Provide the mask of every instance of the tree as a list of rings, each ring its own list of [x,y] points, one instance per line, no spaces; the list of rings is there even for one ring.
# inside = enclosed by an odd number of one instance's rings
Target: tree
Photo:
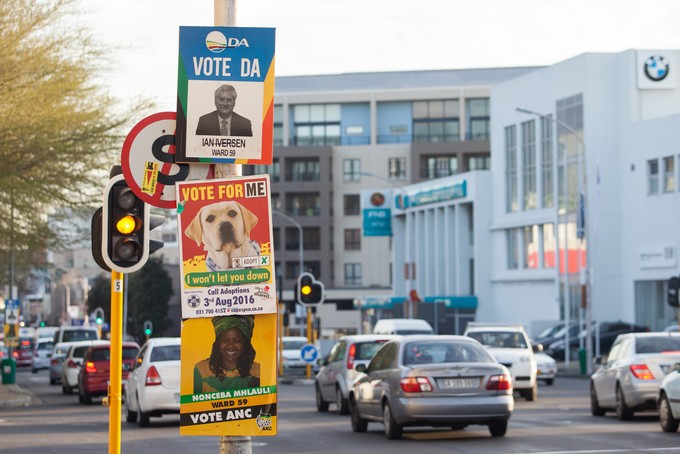
[[[110,325],[111,317],[110,305],[111,297],[111,284],[110,277],[104,274],[101,274],[96,277],[89,290],[87,300],[87,310],[90,315],[96,308],[101,307],[104,311],[105,315],[105,319]]]
[[[101,198],[101,190],[107,180],[110,167],[117,160],[125,125],[131,114],[121,112],[114,99],[104,91],[98,78],[106,68],[105,48],[97,44],[85,29],[77,25],[73,18],[78,4],[73,0],[3,0],[0,4],[0,147],[0,260],[0,280],[9,275],[8,268],[11,262],[19,281],[35,263],[35,256],[74,239],[73,232],[82,232],[70,222],[87,207],[90,217]]]

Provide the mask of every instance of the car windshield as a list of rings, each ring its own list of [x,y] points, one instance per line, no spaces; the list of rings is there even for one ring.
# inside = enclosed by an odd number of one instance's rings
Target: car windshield
[[[91,359],[93,361],[110,361],[110,348],[100,348],[96,349],[92,352]],[[138,349],[133,347],[124,347],[122,351],[122,359],[134,359],[138,353]]]
[[[151,352],[150,358],[150,362],[173,361],[180,360],[180,345],[169,345],[167,346],[159,346],[154,348]]]
[[[381,340],[380,341],[357,343],[356,345],[355,360],[370,360],[375,354],[378,350],[387,340]]]
[[[483,345],[494,348],[527,348],[527,345],[524,336],[517,332],[490,331],[484,332],[479,331],[477,332],[471,332],[467,335],[478,341]]]
[[[404,351],[404,365],[430,364],[435,364],[453,362],[494,362],[493,358],[482,348],[478,344],[470,342],[426,342],[413,342],[406,345]]]
[[[63,342],[70,342],[90,340],[97,340],[97,335],[96,331],[90,330],[68,330],[63,332]]]
[[[303,346],[307,344],[307,340],[284,340],[283,343],[283,349],[286,350],[298,350],[302,348]]]
[[[636,339],[636,352],[642,354],[649,353],[653,353],[676,352],[680,351],[680,337],[660,336],[655,336],[653,337],[641,337]]]
[[[89,347],[90,346],[83,346],[81,347],[75,347],[73,353],[72,352],[72,357],[77,358],[83,358]]]
[[[551,326],[545,329],[539,333],[539,334],[535,337],[539,339],[544,338],[551,337],[555,336],[558,332],[564,331],[564,324],[559,324],[557,325]]]
[[[37,350],[52,350],[53,346],[53,342],[45,342],[39,341],[38,345],[37,346]]]

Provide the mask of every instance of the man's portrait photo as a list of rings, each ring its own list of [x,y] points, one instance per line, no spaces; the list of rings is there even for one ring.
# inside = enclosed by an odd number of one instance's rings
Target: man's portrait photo
[[[222,84],[214,91],[214,103],[216,110],[201,116],[198,120],[198,124],[196,130],[196,135],[230,136],[253,137],[252,125],[250,120],[234,111],[237,99],[237,92],[233,85],[227,84]]]

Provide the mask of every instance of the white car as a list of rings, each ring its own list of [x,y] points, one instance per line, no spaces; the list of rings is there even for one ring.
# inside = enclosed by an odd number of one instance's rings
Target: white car
[[[53,342],[51,338],[48,339],[44,338],[39,338],[37,341],[34,349],[32,365],[32,372],[37,373],[41,369],[48,369],[50,366],[50,360],[53,347]]]
[[[64,343],[69,346],[68,350],[62,362],[61,375],[62,394],[73,394],[74,390],[78,388],[78,377],[86,351],[91,345],[109,344],[109,341],[80,341],[76,342]]]
[[[308,363],[301,358],[301,348],[305,345],[309,343],[307,337],[301,336],[284,336],[282,339],[282,355],[283,374],[288,376],[293,375],[304,375],[306,372],[306,368]]]
[[[541,352],[534,352],[537,364],[537,380],[545,382],[548,385],[553,385],[557,372],[557,367],[556,362],[553,358],[546,354]]]
[[[170,338],[151,338],[141,348],[130,373],[123,394],[124,413],[129,424],[138,421],[139,427],[147,427],[151,416],[161,416],[165,414],[178,414],[180,409],[180,337]]]
[[[673,364],[667,375],[663,378],[657,397],[657,404],[659,411],[659,421],[661,428],[664,432],[676,432],[680,424],[680,362]]]
[[[473,338],[485,346],[498,362],[507,367],[511,374],[513,387],[523,397],[530,402],[537,399],[537,361],[528,335],[521,325],[487,324],[470,322],[467,326],[465,335]]]

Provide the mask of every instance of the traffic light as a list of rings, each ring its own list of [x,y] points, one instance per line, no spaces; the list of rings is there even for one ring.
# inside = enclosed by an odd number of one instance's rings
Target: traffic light
[[[164,242],[149,239],[149,232],[164,222],[164,216],[150,214],[148,205],[134,193],[125,181],[123,175],[119,174],[111,178],[104,190],[103,206],[101,216],[101,258],[94,251],[98,219],[97,211],[92,219],[93,233],[93,255],[96,261],[99,257],[108,268],[123,273],[130,273],[138,270],[146,263],[149,255],[162,247]]]
[[[144,332],[145,336],[150,337],[153,331],[153,325],[151,321],[148,320],[144,322]]]
[[[324,290],[324,286],[322,282],[316,280],[312,274],[308,273],[302,273],[298,278],[295,288],[295,293],[297,301],[301,304],[306,305],[319,304],[323,302],[325,297]]]
[[[95,323],[100,326],[103,324],[104,320],[104,310],[101,308],[95,308],[94,313]]]
[[[679,307],[680,305],[679,297],[680,283],[680,278],[673,276],[668,281],[667,300],[668,304],[672,307]]]

